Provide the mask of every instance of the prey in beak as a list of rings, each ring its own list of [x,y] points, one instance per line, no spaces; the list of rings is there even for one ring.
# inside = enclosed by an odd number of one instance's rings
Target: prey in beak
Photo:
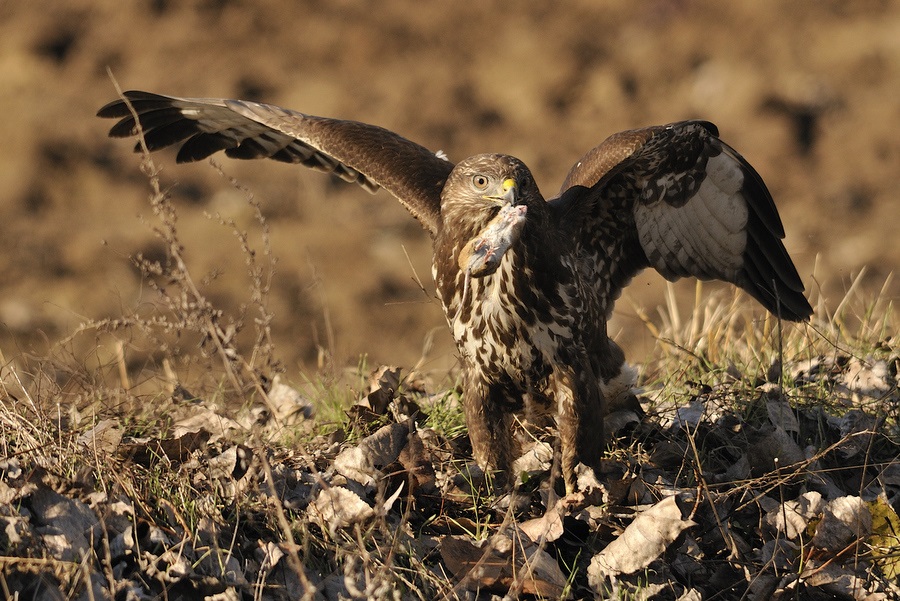
[[[503,256],[518,240],[524,227],[527,205],[514,205],[517,193],[515,182],[510,178],[503,182],[504,191],[501,196],[490,197],[503,203],[499,212],[480,233],[465,245],[459,255],[459,266],[461,270],[476,278],[493,274],[499,266]]]

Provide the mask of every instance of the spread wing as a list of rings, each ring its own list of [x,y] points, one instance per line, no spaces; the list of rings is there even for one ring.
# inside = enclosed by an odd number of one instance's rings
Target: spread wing
[[[336,175],[349,182],[355,182],[371,192],[383,187],[396,197],[434,236],[440,220],[440,194],[453,164],[425,148],[383,128],[358,122],[316,117],[275,106],[239,100],[177,98],[130,90],[124,94],[137,113],[149,150],[180,144],[177,162],[197,161],[223,149],[228,157],[243,159],[269,158],[284,162],[299,164]],[[122,99],[110,103],[99,110],[98,116],[121,119],[109,130],[112,137],[130,137],[138,134],[134,116]]]
[[[584,261],[581,268],[598,272],[596,293],[607,300],[607,310],[629,280],[645,267],[653,267],[671,281],[685,276],[730,281],[748,292],[773,314],[792,321],[806,320],[812,313],[800,277],[783,244],[784,229],[771,196],[758,173],[740,155],[717,137],[717,129],[709,122],[691,121],[618,133],[587,153],[569,172],[558,198],[551,201],[561,226],[574,234]]]

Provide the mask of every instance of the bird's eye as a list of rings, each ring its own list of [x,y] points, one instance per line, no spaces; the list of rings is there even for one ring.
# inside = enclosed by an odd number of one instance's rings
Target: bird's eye
[[[472,179],[473,184],[477,189],[482,190],[488,186],[489,180],[487,176],[478,174],[480,175],[474,175]]]

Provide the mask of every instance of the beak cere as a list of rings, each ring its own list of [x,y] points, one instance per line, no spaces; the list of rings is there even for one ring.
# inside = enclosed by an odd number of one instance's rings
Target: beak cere
[[[513,178],[506,178],[502,183],[501,188],[502,192],[498,199],[509,205],[515,205],[518,197],[518,190],[516,182]]]
[[[518,199],[518,188],[516,180],[508,176],[500,185],[499,188],[482,196],[485,199],[495,201],[502,206],[515,206]]]

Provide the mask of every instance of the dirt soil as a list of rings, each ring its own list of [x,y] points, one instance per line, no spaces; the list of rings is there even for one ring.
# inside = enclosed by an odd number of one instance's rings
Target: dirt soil
[[[105,137],[110,123],[93,117],[98,108],[116,96],[107,67],[124,87],[185,96],[235,97],[267,101],[310,113],[377,123],[456,159],[488,150],[516,155],[530,165],[545,194],[551,195],[578,156],[617,130],[690,118],[710,119],[763,176],[778,203],[787,233],[786,243],[813,298],[833,311],[860,270],[867,269],[859,290],[875,295],[900,260],[897,211],[900,173],[900,1],[766,0],[741,3],[681,0],[539,3],[495,1],[468,3],[382,1],[376,4],[338,0],[204,0],[129,2],[116,0],[0,1],[0,175],[0,220],[4,250],[0,258],[0,343],[4,353],[39,352],[89,319],[120,315],[155,298],[127,257],[139,253],[158,257],[164,250],[139,215],[150,221],[148,187],[130,143]],[[372,363],[414,364],[431,338],[424,368],[443,369],[454,364],[454,350],[430,278],[430,241],[414,220],[385,192],[375,195],[295,166],[222,159],[218,161],[262,202],[278,261],[271,297],[279,353],[290,372],[315,368],[322,348],[341,367],[367,353]],[[197,280],[218,273],[207,289],[211,300],[232,311],[249,297],[244,261],[230,231],[204,215],[219,214],[249,229],[256,245],[260,234],[243,196],[206,163],[176,166],[172,151],[155,157],[180,211],[179,231]],[[619,305],[611,330],[636,360],[653,340],[627,300],[655,315],[664,298],[661,277],[649,273],[635,282]],[[685,312],[693,299],[693,284],[678,286]],[[900,286],[890,282],[884,293],[896,299]]]

